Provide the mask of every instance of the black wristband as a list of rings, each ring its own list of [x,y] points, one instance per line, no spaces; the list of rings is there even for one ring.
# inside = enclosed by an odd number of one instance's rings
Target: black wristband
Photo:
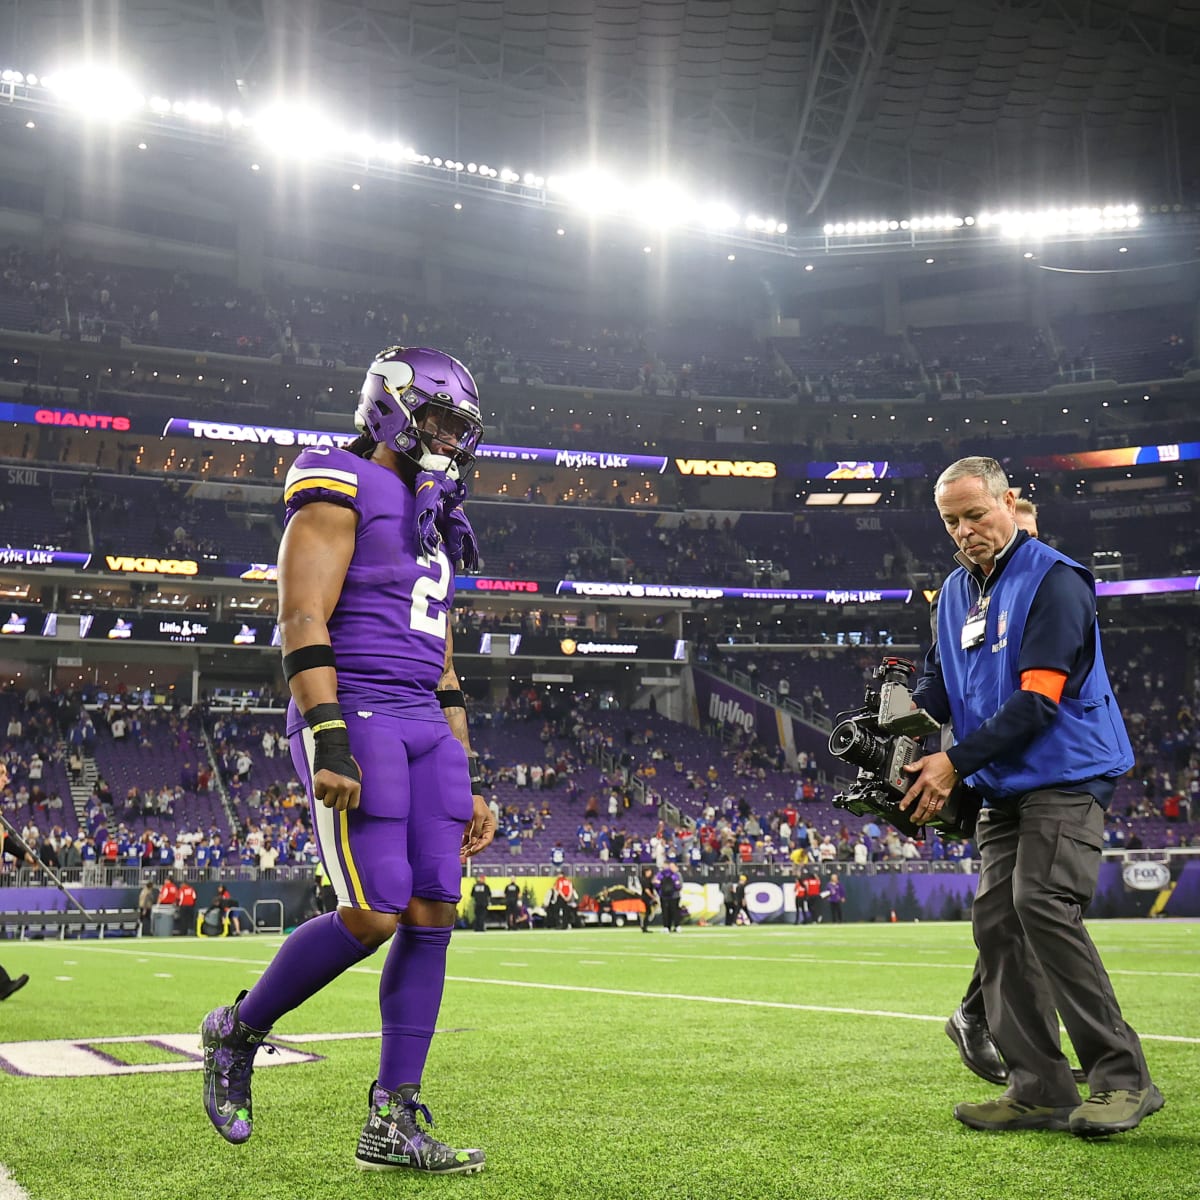
[[[304,720],[315,735],[330,730],[340,729],[345,731],[346,725],[340,704],[335,701],[315,705],[302,714]]]
[[[286,681],[290,681],[298,673],[318,667],[336,667],[336,660],[331,646],[324,644],[315,644],[301,647],[283,656],[282,663]]]
[[[474,754],[468,754],[468,762],[473,794],[480,794],[478,785],[482,785],[483,777],[479,762],[478,756]]]
[[[465,695],[460,689],[439,689],[434,693],[442,709],[455,708],[465,708]]]
[[[322,770],[361,782],[361,772],[352,755],[347,727],[339,704],[334,702],[315,705],[303,715],[314,737],[313,777]]]

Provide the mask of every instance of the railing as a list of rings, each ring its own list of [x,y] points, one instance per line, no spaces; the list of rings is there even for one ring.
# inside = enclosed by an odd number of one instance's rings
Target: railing
[[[256,867],[239,865],[177,868],[165,865],[135,866],[113,866],[88,864],[80,868],[58,870],[57,874],[66,884],[84,887],[139,887],[148,880],[159,883],[168,878],[191,883],[219,882],[224,883],[266,881],[313,881],[316,864],[288,864],[262,871]],[[43,871],[22,866],[19,870],[0,872],[0,887],[54,887],[53,883]]]
[[[749,879],[793,877],[812,866],[820,873],[865,876],[893,874],[941,874],[970,873],[979,867],[976,859],[930,861],[919,859],[858,863],[840,860],[798,866],[788,861],[775,863],[734,861],[700,865],[680,864],[680,871],[691,880],[725,880],[745,873]],[[58,872],[65,883],[88,887],[138,887],[148,878],[157,881],[170,877],[195,884],[207,882],[312,881],[316,865],[298,864],[275,867],[266,871],[246,866],[176,869],[165,867],[94,867]],[[650,863],[621,860],[567,859],[561,865],[505,856],[501,860],[469,861],[463,868],[463,875],[516,876],[569,874],[578,877],[614,876],[638,872]],[[1159,848],[1103,850],[1104,859],[1120,862],[1168,862],[1200,858],[1200,848]],[[42,872],[25,869],[0,873],[0,894],[4,887],[54,886]]]
[[[797,720],[827,735],[832,731],[832,721],[822,714],[814,712],[788,695],[781,695],[775,690],[759,682],[748,673],[719,662],[697,663],[696,668],[724,678],[750,695],[782,709]]]
[[[245,832],[235,807],[231,799],[223,777],[222,766],[218,759],[206,724],[201,723],[201,734],[206,754],[208,758],[221,802],[231,829],[237,831],[239,837]]]

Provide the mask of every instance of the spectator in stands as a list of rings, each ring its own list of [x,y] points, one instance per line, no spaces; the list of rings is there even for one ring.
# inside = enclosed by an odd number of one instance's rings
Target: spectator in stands
[[[82,864],[82,855],[76,840],[69,835],[65,835],[59,850],[59,858],[61,871],[65,875],[72,876],[81,870]]]
[[[1015,495],[994,459],[966,458],[943,471],[934,490],[938,511],[967,565],[950,574],[939,599],[938,636],[915,696],[938,721],[952,720],[957,741],[948,751],[925,756],[908,768],[915,779],[901,806],[920,824],[936,816],[959,777],[969,776],[985,797],[1008,805],[989,804],[981,815],[978,833],[983,864],[972,916],[981,957],[989,1027],[1009,1066],[1009,1089],[998,1101],[958,1105],[954,1116],[972,1128],[1002,1131],[1030,1128],[1069,1129],[1084,1137],[1129,1130],[1164,1103],[1150,1079],[1137,1034],[1120,1018],[1116,998],[1078,915],[1094,894],[1104,814],[1116,778],[1133,765],[1133,753],[1110,692],[1096,631],[1095,592],[1090,573],[1016,528]],[[1058,1042],[1057,1008],[1089,1075],[1092,1097],[1083,1106]],[[1064,694],[1073,700],[1095,698],[1103,703],[1061,706]],[[1004,695],[998,711],[980,697]],[[1059,774],[1067,761],[1076,765],[1066,780]],[[995,653],[971,653],[990,642]],[[980,594],[990,597],[986,609],[975,602]]]

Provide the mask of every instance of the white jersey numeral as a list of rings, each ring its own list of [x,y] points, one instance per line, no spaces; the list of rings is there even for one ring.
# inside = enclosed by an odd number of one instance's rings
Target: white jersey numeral
[[[423,570],[437,566],[438,573],[437,577],[421,577],[414,583],[410,613],[410,625],[413,630],[428,634],[445,641],[447,629],[447,614],[444,610],[432,616],[429,610],[431,602],[443,602],[447,597],[451,576],[450,562],[440,547],[433,556],[418,556],[417,563]]]

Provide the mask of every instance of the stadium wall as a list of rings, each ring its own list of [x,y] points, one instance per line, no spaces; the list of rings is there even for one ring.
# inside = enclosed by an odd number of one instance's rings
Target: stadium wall
[[[890,923],[894,912],[897,922],[967,920],[978,881],[977,873],[950,869],[918,872],[897,868],[868,875],[856,872],[849,863],[820,868],[823,887],[836,872],[846,889],[845,921]],[[1200,861],[1176,855],[1160,862],[1128,863],[1109,858],[1102,863],[1096,894],[1088,913],[1091,918],[1200,918]],[[569,876],[581,898],[612,902],[614,910],[640,915],[637,876],[640,864],[604,875]],[[747,882],[747,906],[755,923],[791,923],[794,917],[793,877],[768,875]],[[724,897],[720,883],[685,878],[682,901],[691,923],[720,924],[724,919]],[[489,875],[495,904],[502,904],[502,889],[509,878],[515,878],[529,907],[543,907],[554,878],[548,874],[508,874],[493,866]],[[460,915],[468,920],[472,911],[470,892],[474,877],[464,877]],[[822,899],[816,911],[828,921],[827,903]]]

